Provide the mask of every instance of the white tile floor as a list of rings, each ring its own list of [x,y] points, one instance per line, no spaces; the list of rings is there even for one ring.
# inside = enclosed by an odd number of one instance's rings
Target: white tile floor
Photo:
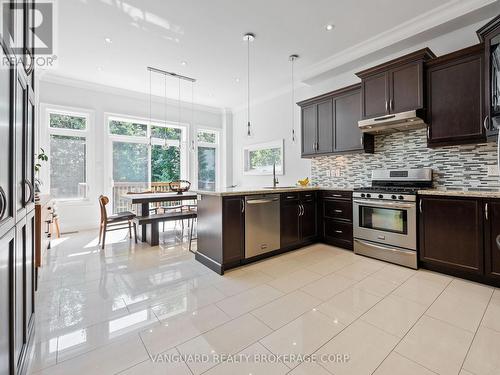
[[[228,272],[223,278],[196,262],[186,245],[171,241],[154,248],[130,243],[124,233],[112,232],[105,252],[98,250],[96,232],[85,232],[57,239],[45,260],[37,296],[37,311],[35,356],[30,370],[32,374],[222,374],[362,375],[423,374],[500,374],[500,290],[421,270],[415,271],[355,255],[351,252],[323,245],[316,245]],[[300,362],[308,354],[312,360]]]

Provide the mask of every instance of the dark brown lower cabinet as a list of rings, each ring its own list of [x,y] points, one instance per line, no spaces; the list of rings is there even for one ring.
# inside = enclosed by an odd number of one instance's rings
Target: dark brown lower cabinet
[[[317,192],[306,192],[298,194],[283,194],[281,200],[281,248],[287,248],[308,243],[317,239],[318,234]]]
[[[317,206],[316,197],[311,198],[303,199],[301,203],[302,205],[302,210],[303,210],[300,222],[301,228],[301,241],[306,242],[311,241],[316,239],[318,235],[318,224],[317,226],[318,219],[317,210]]]
[[[223,262],[226,264],[237,263],[245,258],[245,217],[244,210],[245,202],[243,197],[229,197],[223,199],[223,229],[224,233],[223,238]]]
[[[353,218],[352,193],[348,191],[326,191],[322,193],[321,205],[322,229],[322,237],[324,242],[332,245],[352,250],[353,248]]]
[[[486,221],[485,230],[485,274],[487,278],[500,282],[500,201],[487,201],[485,204],[485,217]]]
[[[472,276],[474,278],[481,277],[484,272],[483,237],[483,208],[481,199],[466,199],[450,197],[423,197],[420,201],[420,260],[423,266],[462,277]]]
[[[300,209],[299,200],[297,194],[297,198],[288,200],[286,197],[282,197],[281,204],[280,212],[281,230],[281,248],[284,248],[297,245],[300,241]]]

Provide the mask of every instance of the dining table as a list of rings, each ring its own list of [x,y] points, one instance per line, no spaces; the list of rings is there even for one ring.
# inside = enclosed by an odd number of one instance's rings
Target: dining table
[[[121,197],[131,204],[137,206],[136,213],[138,217],[146,217],[150,215],[150,203],[171,202],[180,202],[197,200],[198,195],[194,192],[185,192],[181,194],[174,192],[159,192],[157,193],[143,193],[125,194]],[[138,231],[138,239],[143,242],[147,242],[152,246],[158,245],[158,243],[152,243],[151,238],[158,238],[158,236],[151,236],[151,231],[155,228],[150,224],[143,224]]]

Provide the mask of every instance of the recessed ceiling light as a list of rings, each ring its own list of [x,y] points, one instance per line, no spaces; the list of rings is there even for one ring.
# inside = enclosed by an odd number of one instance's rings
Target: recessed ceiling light
[[[240,78],[236,77],[238,78],[235,78],[235,82],[238,83],[240,82]]]
[[[111,38],[107,37],[104,39],[107,44],[111,44],[113,42]]]
[[[325,28],[328,32],[329,31],[333,30],[335,26],[333,24],[329,24],[325,26]]]
[[[182,66],[186,66],[187,64],[187,62],[186,61],[182,61],[181,64]]]
[[[101,72],[103,71],[103,67],[102,66],[98,66],[97,69],[100,73]]]

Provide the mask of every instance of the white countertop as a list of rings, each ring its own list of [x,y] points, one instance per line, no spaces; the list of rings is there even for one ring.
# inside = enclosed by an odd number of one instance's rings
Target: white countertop
[[[419,190],[418,193],[420,195],[448,196],[463,197],[486,198],[500,198],[500,190],[489,190],[467,189],[457,190],[453,189],[437,188],[438,189],[433,189]]]
[[[202,195],[223,196],[232,196],[251,195],[266,194],[281,193],[292,192],[315,191],[323,190],[330,191],[352,191],[352,189],[346,188],[338,188],[326,187],[314,186],[302,187],[298,186],[294,187],[279,187],[274,188],[254,187],[245,187],[225,188],[219,189],[215,191],[207,191],[199,190],[195,192]]]

